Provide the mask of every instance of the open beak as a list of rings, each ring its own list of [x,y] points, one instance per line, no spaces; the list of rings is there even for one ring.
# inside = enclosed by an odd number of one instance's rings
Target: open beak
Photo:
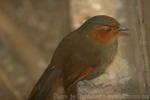
[[[129,34],[125,32],[128,32],[129,31],[128,28],[121,26],[120,26],[118,30],[119,31],[119,35],[122,36],[129,36]]]

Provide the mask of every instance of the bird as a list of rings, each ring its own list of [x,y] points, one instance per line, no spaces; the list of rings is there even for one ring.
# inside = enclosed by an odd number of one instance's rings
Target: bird
[[[119,37],[124,36],[126,35],[124,31],[127,31],[127,28],[123,28],[117,20],[112,17],[105,15],[97,15],[95,16],[90,18],[86,21],[77,29],[71,32],[66,36],[62,39],[62,40],[58,45],[55,51],[50,63],[43,74],[35,85],[30,94],[28,98],[28,100],[55,100],[53,95],[55,94],[58,89],[59,86],[62,85],[64,89],[65,93],[65,100],[78,100],[77,93],[77,85],[79,81],[86,80],[91,80],[103,74],[106,70],[111,64],[113,62],[118,51],[118,41]]]

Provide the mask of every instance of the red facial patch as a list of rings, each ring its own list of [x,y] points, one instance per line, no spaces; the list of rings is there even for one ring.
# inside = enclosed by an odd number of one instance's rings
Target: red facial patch
[[[118,28],[114,26],[109,26],[103,25],[105,26],[96,27],[93,29],[90,36],[92,41],[103,44],[106,43],[110,42],[113,38],[117,32],[118,30]]]

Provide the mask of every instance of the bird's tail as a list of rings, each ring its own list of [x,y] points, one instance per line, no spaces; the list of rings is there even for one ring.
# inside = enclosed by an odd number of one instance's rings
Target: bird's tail
[[[50,100],[54,100],[54,94],[59,86],[61,82],[59,81],[62,81],[61,74],[62,73],[60,69],[54,68],[49,66],[44,73],[40,79],[36,84],[33,89],[28,99],[29,100],[48,100],[46,99]]]

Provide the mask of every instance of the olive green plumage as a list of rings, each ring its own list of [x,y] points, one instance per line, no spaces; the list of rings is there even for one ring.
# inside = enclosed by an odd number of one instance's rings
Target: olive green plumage
[[[63,85],[66,91],[66,95],[75,94],[76,92],[76,85],[78,81],[86,79],[92,79],[99,76],[100,75],[105,71],[112,61],[117,52],[118,40],[116,37],[112,38],[111,42],[109,43],[104,44],[96,43],[92,42],[89,38],[91,33],[91,31],[94,27],[98,25],[100,26],[107,25],[111,25],[119,27],[119,23],[113,18],[108,16],[102,15],[100,16],[96,16],[86,21],[81,27],[76,30],[72,32],[63,39],[57,47],[50,64],[38,82],[33,89],[30,96],[28,100],[49,100],[53,100],[52,96],[57,88],[58,85],[56,85],[59,79],[64,81],[63,82],[62,86]],[[93,71],[87,75],[82,78],[80,78],[80,74],[84,72],[89,67],[93,68]],[[66,98],[69,99],[69,98],[70,97]]]

